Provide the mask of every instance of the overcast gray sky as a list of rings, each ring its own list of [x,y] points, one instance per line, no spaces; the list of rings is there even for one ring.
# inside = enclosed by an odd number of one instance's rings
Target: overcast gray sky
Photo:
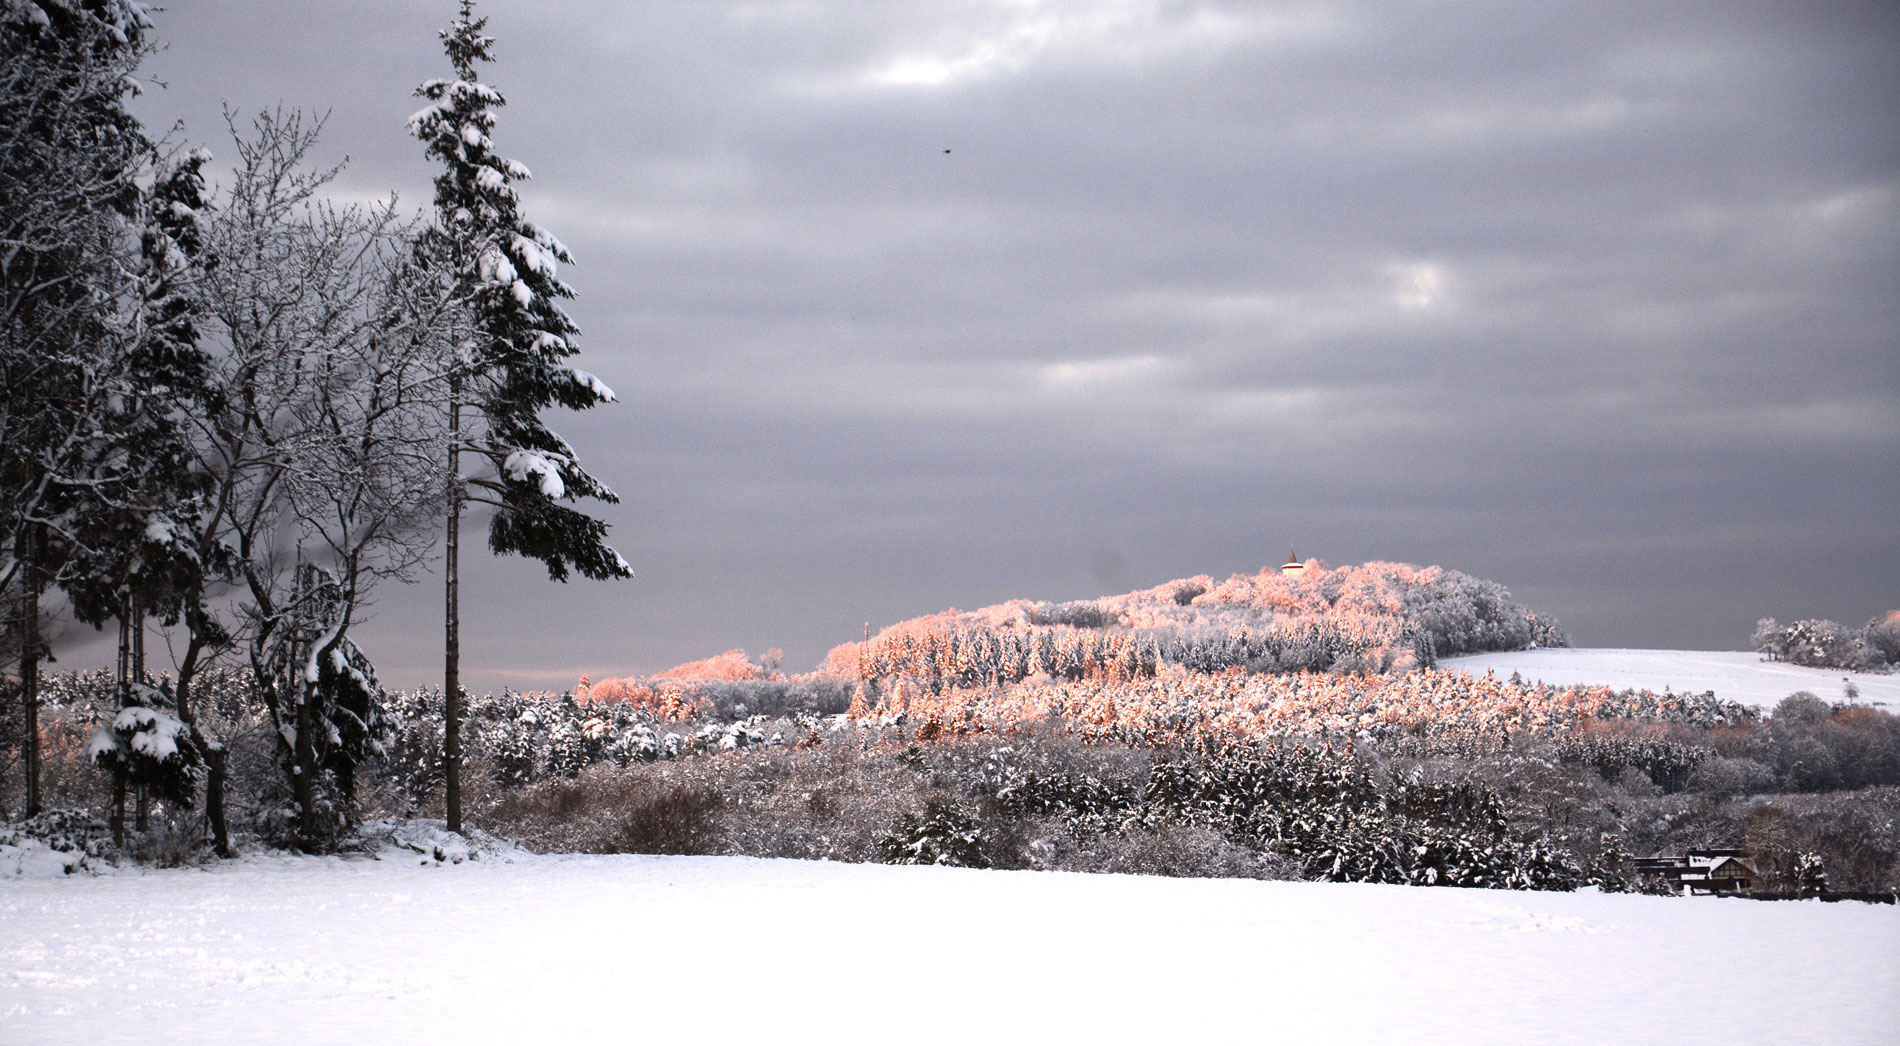
[[[1302,557],[1437,563],[1500,581],[1587,646],[1743,648],[1756,617],[1864,619],[1900,603],[1900,23],[1894,3],[1593,0],[1589,3],[883,2],[489,2],[499,61],[483,72],[509,99],[494,140],[533,171],[524,209],[572,246],[583,364],[617,388],[620,405],[549,418],[625,501],[605,512],[634,581],[553,585],[535,564],[476,556],[466,562],[464,677],[473,687],[570,686],[576,676],[645,672],[733,647],[785,649],[787,668],[805,669],[870,623],[1009,598],[1083,598]],[[449,74],[435,34],[455,13],[450,0],[168,0],[143,117],[221,149],[220,104],[329,109],[328,150],[351,158],[344,188],[425,206],[432,169],[403,129],[417,81]],[[440,681],[439,589],[383,589],[363,642],[396,685]]]

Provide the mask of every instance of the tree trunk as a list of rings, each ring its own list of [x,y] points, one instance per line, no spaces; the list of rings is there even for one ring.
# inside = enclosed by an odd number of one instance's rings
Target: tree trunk
[[[226,777],[227,753],[222,745],[203,736],[196,728],[192,689],[199,661],[205,647],[206,623],[201,608],[189,603],[185,612],[189,636],[184,655],[179,664],[175,694],[176,712],[179,719],[189,725],[205,747],[208,771],[206,779],[205,811],[212,835],[215,853],[222,858],[234,856],[229,843],[224,791]]]
[[[211,826],[215,853],[221,858],[230,858],[235,855],[229,841],[225,808],[225,781],[228,754],[224,746],[215,742],[208,742],[206,746],[206,756],[209,769],[206,790],[206,814]]]
[[[132,639],[131,643],[132,663],[135,682],[142,683],[146,682],[145,665],[145,645],[144,612],[134,596],[132,607]]]
[[[136,685],[146,684],[144,638],[144,610],[135,595],[130,602],[130,629],[131,635],[130,650],[132,677]],[[148,787],[144,783],[137,787],[136,818],[136,828],[142,833],[149,829],[149,818],[151,801]]]
[[[121,710],[138,702],[134,686],[141,681],[138,645],[134,637],[136,621],[139,613],[135,596],[128,594],[121,598],[118,617],[118,705]],[[125,803],[128,786],[126,772],[122,763],[114,772],[114,811],[112,821],[115,845],[124,846]],[[141,785],[133,788],[135,827],[141,833],[148,829],[150,816],[145,788]]]
[[[118,699],[118,707],[122,709],[132,704],[132,663],[130,617],[132,612],[130,596],[122,595],[118,608],[118,624],[116,678]]]
[[[112,806],[109,818],[109,824],[113,841],[115,847],[123,847],[125,842],[125,814],[127,791],[126,777],[123,768],[115,768],[113,780]]]
[[[297,706],[294,718],[297,737],[292,752],[292,778],[294,798],[299,810],[300,847],[307,852],[317,852],[322,844],[317,807],[318,799],[316,786],[317,766],[314,738],[316,727],[313,711],[314,697],[307,690],[316,684],[293,678],[292,683]]]
[[[459,532],[464,494],[459,468],[460,376],[451,379],[449,411],[449,494],[445,550],[445,665],[444,688],[445,713],[444,732],[445,813],[447,830],[459,833],[463,830],[460,779],[462,754],[460,733],[462,710],[461,690],[459,682]]]
[[[25,586],[24,615],[21,660],[21,688],[23,708],[22,764],[25,781],[25,817],[32,817],[42,810],[42,798],[40,788],[40,742],[38,718],[39,661],[42,642],[40,630],[40,572],[39,567],[41,528],[35,522],[24,527],[22,580]]]

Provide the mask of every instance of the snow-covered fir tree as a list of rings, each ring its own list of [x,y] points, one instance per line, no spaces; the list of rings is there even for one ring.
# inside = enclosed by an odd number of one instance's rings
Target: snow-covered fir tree
[[[632,576],[627,562],[605,542],[607,524],[566,504],[585,498],[614,504],[617,495],[583,469],[573,448],[539,419],[541,410],[555,405],[578,410],[613,401],[614,393],[598,378],[570,365],[578,329],[558,303],[574,293],[558,276],[558,266],[574,259],[557,237],[524,217],[516,185],[530,176],[524,165],[495,153],[491,136],[504,96],[477,78],[477,63],[492,61],[493,38],[483,34],[487,19],[475,17],[472,0],[462,0],[457,20],[441,34],[454,76],[425,81],[416,91],[431,104],[411,116],[409,128],[444,169],[434,180],[436,219],[418,253],[445,273],[463,313],[451,339],[453,355],[447,405],[453,473],[461,475],[464,450],[481,466],[450,492],[446,551],[445,768],[449,828],[460,831],[459,519],[468,499],[494,507],[488,535],[491,551],[540,559],[556,581],[576,572],[597,580]],[[464,429],[463,407],[473,408]]]
[[[197,567],[196,552],[188,537],[203,510],[203,471],[196,468],[190,442],[191,420],[209,410],[208,356],[198,344],[201,303],[193,270],[203,259],[204,164],[212,158],[207,151],[194,150],[172,162],[160,164],[141,202],[144,219],[134,306],[120,336],[124,349],[114,374],[115,390],[102,406],[102,423],[86,462],[83,495],[75,500],[71,531],[75,548],[61,582],[78,619],[101,628],[109,618],[119,621],[122,696],[142,680],[144,620],[149,616],[175,623]]]
[[[0,0],[0,606],[8,607],[5,645],[19,652],[26,742],[23,761],[27,814],[38,809],[37,677],[44,646],[40,633],[41,597],[74,554],[72,514],[86,499],[89,468],[98,462],[103,410],[122,390],[116,378],[125,343],[120,325],[134,267],[124,256],[139,201],[138,179],[152,146],[126,105],[139,59],[150,49],[146,8],[129,0]]]

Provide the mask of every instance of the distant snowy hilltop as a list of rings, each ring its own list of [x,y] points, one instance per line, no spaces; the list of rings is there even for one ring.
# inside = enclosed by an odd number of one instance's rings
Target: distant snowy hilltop
[[[1560,626],[1516,603],[1502,585],[1449,569],[1382,562],[1334,568],[1314,559],[1219,582],[1204,574],[1117,596],[1060,603],[1014,600],[969,612],[952,610],[891,625],[864,642],[842,644],[827,655],[826,671],[868,678],[918,676],[960,683],[1011,682],[1040,675],[1063,680],[1103,675],[1127,679],[1180,670],[1213,674],[1235,668],[1258,674],[1309,671],[1391,673],[1432,666],[1442,656],[1568,644]]]

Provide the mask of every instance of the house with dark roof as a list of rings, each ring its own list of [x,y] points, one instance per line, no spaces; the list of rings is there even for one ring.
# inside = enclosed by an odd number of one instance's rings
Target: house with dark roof
[[[1637,873],[1658,875],[1681,886],[1685,894],[1703,893],[1718,894],[1742,891],[1751,887],[1758,873],[1745,861],[1740,849],[1702,848],[1688,850],[1683,856],[1662,856],[1635,859],[1633,868]]]

